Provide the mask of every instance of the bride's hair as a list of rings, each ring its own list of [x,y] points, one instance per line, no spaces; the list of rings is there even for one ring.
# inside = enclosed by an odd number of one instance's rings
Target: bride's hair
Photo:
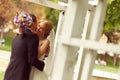
[[[38,23],[44,23],[45,31],[46,29],[44,36],[44,38],[47,38],[48,37],[50,33],[53,28],[53,25],[51,21],[45,19],[41,19]]]
[[[47,38],[49,35],[53,27],[53,25],[50,21],[46,20],[45,19],[44,23],[46,30],[44,36],[44,38]]]

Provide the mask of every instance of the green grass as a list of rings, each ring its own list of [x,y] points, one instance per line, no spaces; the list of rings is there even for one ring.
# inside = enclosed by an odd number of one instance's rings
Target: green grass
[[[95,65],[94,68],[95,66],[94,70],[95,69],[108,72],[114,73],[118,73],[118,67],[113,67],[105,66]],[[0,80],[3,80],[4,74],[5,73],[0,71]]]
[[[108,72],[114,73],[118,74],[118,70],[119,68],[118,67],[114,67],[106,66],[95,65],[94,68],[95,69]]]
[[[0,80],[3,80],[4,76],[4,72],[0,71]]]
[[[105,66],[95,65],[94,68],[95,69],[108,72],[114,73],[118,73],[118,67],[114,67],[113,64],[113,59],[111,57],[107,57],[107,66]],[[5,38],[6,42],[5,41],[5,46],[0,46],[0,50],[12,51],[11,50],[11,45],[13,38],[8,36],[3,37]],[[4,72],[0,72],[0,80],[3,80]],[[100,57],[100,56],[99,55],[99,57]],[[103,57],[103,56],[102,55],[102,57]]]
[[[5,38],[5,46],[0,46],[0,50],[12,51],[11,50],[11,45],[13,38],[12,38],[8,36],[3,37]]]
[[[117,60],[117,65],[115,67],[113,64],[114,58],[108,55],[106,56],[102,56],[104,55],[100,54],[96,56],[98,57],[96,59],[100,58],[101,60],[105,58],[107,63],[107,66],[97,65],[94,66],[95,69],[108,72],[114,73],[118,74],[119,65],[120,61],[120,59]]]

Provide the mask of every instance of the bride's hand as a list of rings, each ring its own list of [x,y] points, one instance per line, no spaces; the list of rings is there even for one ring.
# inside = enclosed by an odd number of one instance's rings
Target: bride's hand
[[[48,57],[50,52],[50,43],[46,51],[45,56]]]
[[[41,40],[39,45],[38,52],[38,54],[39,52],[38,57],[40,57],[46,53],[47,52],[49,52],[48,46],[50,45],[50,41],[47,39],[43,40]]]

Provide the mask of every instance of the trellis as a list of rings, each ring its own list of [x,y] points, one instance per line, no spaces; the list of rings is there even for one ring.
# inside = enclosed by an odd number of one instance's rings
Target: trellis
[[[119,54],[120,54],[120,46],[118,45],[110,44],[106,44],[98,42],[99,39],[101,35],[103,28],[104,17],[105,17],[107,5],[107,0],[99,0],[97,5],[95,6],[88,4],[88,0],[59,0],[69,5],[67,6],[66,6],[51,2],[52,1],[42,0],[28,0],[28,1],[45,6],[56,9],[61,11],[60,14],[59,19],[56,36],[55,43],[55,49],[52,60],[51,61],[52,64],[47,67],[51,66],[53,67],[51,72],[50,75],[50,80],[90,80],[91,78],[94,64],[97,53],[96,51],[99,50],[103,50],[109,52],[113,52]],[[75,65],[77,66],[77,70],[74,72]],[[74,75],[76,77],[73,79]],[[76,63],[76,58],[77,58],[77,62]],[[120,79],[120,78],[119,76],[118,80]],[[64,12],[65,14],[62,13]],[[119,75],[120,76],[120,72]]]

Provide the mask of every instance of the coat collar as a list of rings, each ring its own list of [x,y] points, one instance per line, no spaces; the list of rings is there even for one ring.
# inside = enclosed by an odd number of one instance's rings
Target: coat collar
[[[26,29],[24,33],[27,34],[31,34],[32,35],[36,33],[31,32],[31,30],[30,29]]]

